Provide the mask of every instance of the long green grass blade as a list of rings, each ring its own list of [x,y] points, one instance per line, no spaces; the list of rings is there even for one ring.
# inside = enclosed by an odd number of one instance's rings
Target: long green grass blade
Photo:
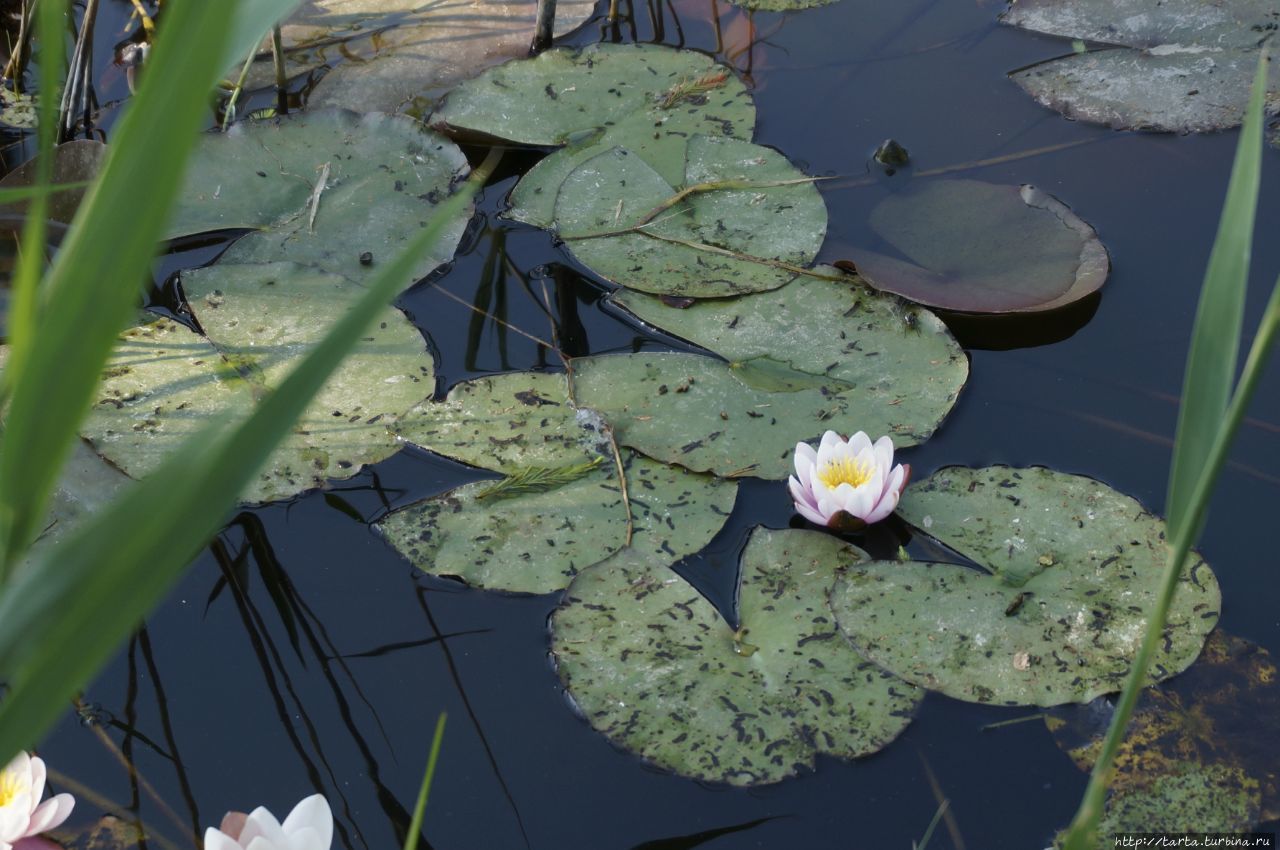
[[[216,66],[229,31],[236,0],[176,0],[166,5],[166,18],[137,97],[118,127],[99,178],[88,194],[42,285],[40,322],[16,362],[12,353],[6,374],[11,392],[5,439],[0,446],[0,580],[32,539],[59,470],[65,460],[100,377],[100,369],[118,333],[132,315],[177,192],[189,152],[207,112],[206,99],[218,75]]]
[[[413,266],[455,216],[462,214],[475,191],[488,177],[498,159],[496,152],[473,172],[471,179],[443,204],[405,252],[376,275],[362,296],[275,391],[265,396],[249,417],[235,429],[211,426],[115,504],[49,551],[39,553],[0,592],[0,680],[7,680],[11,688],[0,704],[0,764],[21,748],[31,745],[46,731],[75,692],[83,687],[152,606],[161,599],[196,553],[217,530],[243,490],[328,377],[397,292],[413,280]]]
[[[1103,813],[1114,760],[1147,677],[1147,671],[1162,634],[1184,564],[1202,526],[1214,486],[1280,328],[1280,280],[1276,284],[1235,393],[1231,392],[1242,316],[1208,303],[1216,291],[1226,299],[1238,299],[1242,307],[1260,172],[1263,105],[1268,60],[1264,50],[1243,127],[1227,198],[1205,280],[1188,367],[1178,438],[1174,451],[1175,464],[1170,477],[1169,525],[1171,544],[1160,594],[1147,613],[1146,633],[1129,673],[1079,807],[1064,842],[1064,850],[1095,850],[1098,845],[1097,829]],[[1217,340],[1207,339],[1215,329],[1234,338],[1230,350],[1224,350]],[[1220,395],[1223,401],[1210,420],[1209,413]],[[1222,387],[1207,387],[1205,381],[1222,380]]]
[[[1263,139],[1261,129],[1268,59],[1264,50],[1256,76],[1239,143],[1218,228],[1203,283],[1186,366],[1166,506],[1167,522],[1175,529],[1190,512],[1190,495],[1221,423],[1236,376],[1257,200],[1259,192]]]
[[[404,850],[416,850],[420,837],[430,790],[432,785],[442,743],[447,715],[442,712],[437,721],[427,764],[404,845]]]
[[[223,53],[218,68],[220,74],[254,53],[268,32],[298,5],[301,0],[253,0],[253,2],[241,3],[233,19],[231,36]]]

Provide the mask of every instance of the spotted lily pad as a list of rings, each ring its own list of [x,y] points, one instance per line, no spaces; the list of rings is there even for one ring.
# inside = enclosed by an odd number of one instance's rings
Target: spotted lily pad
[[[1237,791],[1247,785],[1253,794],[1252,808],[1262,821],[1280,818],[1280,689],[1276,665],[1267,650],[1247,640],[1225,634],[1219,629],[1210,634],[1200,658],[1180,676],[1143,691],[1116,757],[1110,792],[1113,799],[1133,793],[1150,793],[1157,778],[1183,776],[1193,769],[1227,778]],[[1113,712],[1110,703],[1101,699],[1084,706],[1063,706],[1047,712],[1046,722],[1057,743],[1083,771],[1091,770]],[[1233,811],[1196,822],[1198,830],[1229,831],[1240,823]],[[1241,782],[1239,776],[1249,777],[1250,783]]]
[[[1039,468],[1018,469],[999,466],[980,469],[948,467],[905,491],[897,512],[911,524],[980,566],[982,570],[945,563],[875,562],[850,573],[838,583],[831,602],[842,630],[860,652],[910,681],[963,700],[1011,705],[1050,705],[1085,701],[1120,689],[1145,631],[1145,613],[1160,590],[1167,552],[1164,522],[1148,513],[1139,503],[1092,479]],[[1179,673],[1195,660],[1219,616],[1221,598],[1216,578],[1204,560],[1194,557],[1184,572],[1149,674],[1157,681]]]
[[[510,496],[501,489],[502,482],[485,481],[467,485],[392,513],[377,524],[388,542],[425,573],[458,577],[481,588],[537,594],[562,590],[579,572],[621,550],[667,565],[704,548],[731,513],[737,484],[667,466],[626,451],[627,498],[625,502],[613,459],[598,456],[594,462],[570,467],[564,482],[548,487],[522,488]],[[628,512],[633,532],[628,546]]]
[[[344,278],[291,264],[243,265],[227,263],[184,273],[183,284],[194,313],[208,338],[166,319],[126,332],[109,361],[99,399],[81,430],[99,452],[133,477],[143,477],[216,416],[246,413],[258,395],[277,386],[318,341],[361,289]],[[386,425],[434,389],[433,359],[420,333],[399,310],[390,308],[329,379],[242,498],[253,503],[290,497],[329,480],[346,478],[399,450],[399,444]]]
[[[696,136],[688,141],[684,178],[676,189],[636,153],[621,147],[608,150],[579,165],[562,183],[554,208],[559,233],[573,256],[599,275],[627,288],[658,294],[697,298],[728,296],[775,289],[795,278],[794,266],[807,266],[816,256],[825,236],[827,216],[824,204],[814,185],[779,152],[732,138]],[[668,210],[665,206],[684,189],[691,192]]]
[[[861,249],[849,252],[859,274],[873,286],[933,307],[965,312],[998,313],[1045,311],[1063,307],[1097,291],[1105,281],[1109,270],[1108,254],[1092,228],[1054,197],[1031,186],[1006,186],[970,180],[932,180],[890,196],[873,210],[870,221],[874,231],[902,256]]]
[[[402,439],[437,453],[488,470],[503,471],[518,467],[557,467],[589,462],[609,451],[606,439],[596,426],[597,418],[570,405],[565,375],[557,373],[516,372],[481,378],[457,384],[442,402],[428,400],[416,405],[400,418],[394,427]]]
[[[267,121],[236,124],[226,135],[203,135],[194,154],[169,237],[227,228],[262,228],[240,240],[222,257],[225,262],[245,263],[294,262],[359,280],[375,265],[396,255],[413,239],[467,171],[466,159],[456,145],[408,117],[332,111],[302,113]],[[416,266],[415,278],[422,277],[452,257],[467,220],[460,216]]]
[[[1280,8],[1266,0],[1018,0],[1001,17],[1002,22],[1028,30],[1108,45],[1112,48],[1065,55],[1012,73],[1012,78],[1039,102],[1067,116],[1124,129],[1148,129],[1176,132],[1201,132],[1235,127],[1241,122],[1258,62],[1259,48],[1280,22]],[[1268,85],[1269,101],[1280,92],[1280,65],[1272,63]]]
[[[865,554],[828,535],[808,531],[756,529],[743,555],[737,598],[741,630],[735,631],[685,579],[635,552],[625,553],[580,574],[567,590],[564,604],[552,615],[552,650],[562,681],[590,724],[616,744],[666,769],[701,780],[739,785],[771,784],[814,765],[818,753],[852,759],[881,750],[907,726],[922,692],[858,656],[839,638],[824,599],[839,572],[857,563]]]
[[[282,34],[294,74],[331,65],[307,100],[310,109],[338,107],[359,111],[408,112],[421,117],[446,89],[501,61],[526,54],[533,38],[537,0],[305,0],[283,24]],[[556,4],[555,34],[565,35],[586,21],[594,9],[593,0],[560,0]],[[259,85],[275,81],[270,61],[264,58],[254,79]]]
[[[791,456],[797,441],[816,440],[826,429],[891,435],[900,447],[926,440],[952,406],[968,374],[967,360],[942,323],[928,311],[873,291],[831,269],[818,270],[836,279],[802,277],[781,289],[730,300],[702,301],[686,309],[669,308],[656,298],[635,293],[616,293],[614,300],[644,321],[711,350],[725,360],[687,353],[654,353],[602,355],[574,360],[574,387],[581,404],[601,412],[613,425],[619,441],[657,459],[719,474],[783,478],[791,471]]]
[[[474,133],[517,143],[562,147],[528,172],[513,192],[509,217],[547,228],[554,224],[556,198],[564,181],[580,164],[618,145],[640,156],[669,186],[681,184],[685,177],[686,143],[697,134],[751,140],[756,113],[749,92],[732,71],[700,53],[651,45],[594,44],[583,48],[550,50],[531,60],[517,61],[495,68],[453,90],[433,120],[455,132]]]

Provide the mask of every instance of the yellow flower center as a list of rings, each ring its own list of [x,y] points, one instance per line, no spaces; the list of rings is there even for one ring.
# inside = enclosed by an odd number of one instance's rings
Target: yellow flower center
[[[875,471],[874,463],[846,456],[838,459],[828,460],[818,472],[817,476],[829,489],[835,489],[841,484],[847,483],[856,488],[870,481]]]
[[[0,809],[9,806],[19,794],[22,787],[18,777],[13,771],[4,771],[0,773]]]

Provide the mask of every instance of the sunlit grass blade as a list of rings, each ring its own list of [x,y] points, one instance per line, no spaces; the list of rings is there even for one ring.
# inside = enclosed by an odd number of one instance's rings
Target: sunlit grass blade
[[[1190,511],[1189,498],[1226,409],[1236,375],[1257,200],[1259,192],[1263,140],[1261,126],[1267,81],[1268,55],[1263,51],[1241,134],[1216,237],[1205,274],[1186,365],[1166,506],[1166,518],[1172,528],[1180,525]]]
[[[1259,190],[1263,109],[1268,60],[1264,50],[1245,117],[1226,202],[1205,279],[1189,357],[1169,490],[1168,524],[1171,541],[1161,592],[1147,613],[1146,632],[1130,670],[1079,807],[1063,844],[1065,850],[1094,850],[1098,845],[1097,829],[1103,813],[1113,765],[1139,695],[1146,684],[1149,666],[1160,641],[1187,557],[1199,533],[1214,486],[1280,328],[1280,279],[1276,284],[1251,349],[1238,387],[1231,391],[1237,357],[1255,206]],[[1229,303],[1213,304],[1215,296]]]
[[[118,333],[134,311],[171,207],[180,188],[186,160],[207,113],[206,99],[218,76],[217,64],[237,2],[217,2],[172,2],[136,98],[121,121],[95,186],[91,187],[40,289],[38,327],[10,326],[14,346],[6,373],[10,405],[0,457],[0,580],[31,539],[100,377],[100,369]],[[38,215],[38,198],[29,215]]]
[[[375,276],[364,293],[289,376],[236,428],[209,426],[125,496],[55,547],[38,553],[0,592],[0,676],[11,688],[0,703],[0,764],[20,748],[32,745],[54,721],[76,691],[83,688],[120,643],[174,583],[186,565],[223,522],[238,497],[326,380],[398,291],[413,280],[415,263],[437,240],[444,227],[464,211],[477,187],[487,179],[499,157],[495,152],[461,189],[437,208],[435,216],[405,251]]]
[[[420,837],[430,790],[432,785],[442,743],[447,715],[442,712],[437,721],[427,764],[404,845],[404,850],[416,850]]]

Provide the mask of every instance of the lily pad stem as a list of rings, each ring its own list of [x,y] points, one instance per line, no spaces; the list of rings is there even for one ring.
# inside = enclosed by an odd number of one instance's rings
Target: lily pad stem
[[[619,482],[624,508],[626,512],[626,531],[624,547],[629,547],[632,542],[634,527],[633,515],[630,502],[626,476],[618,445],[612,427],[608,426],[603,430],[609,441],[619,478]]]

